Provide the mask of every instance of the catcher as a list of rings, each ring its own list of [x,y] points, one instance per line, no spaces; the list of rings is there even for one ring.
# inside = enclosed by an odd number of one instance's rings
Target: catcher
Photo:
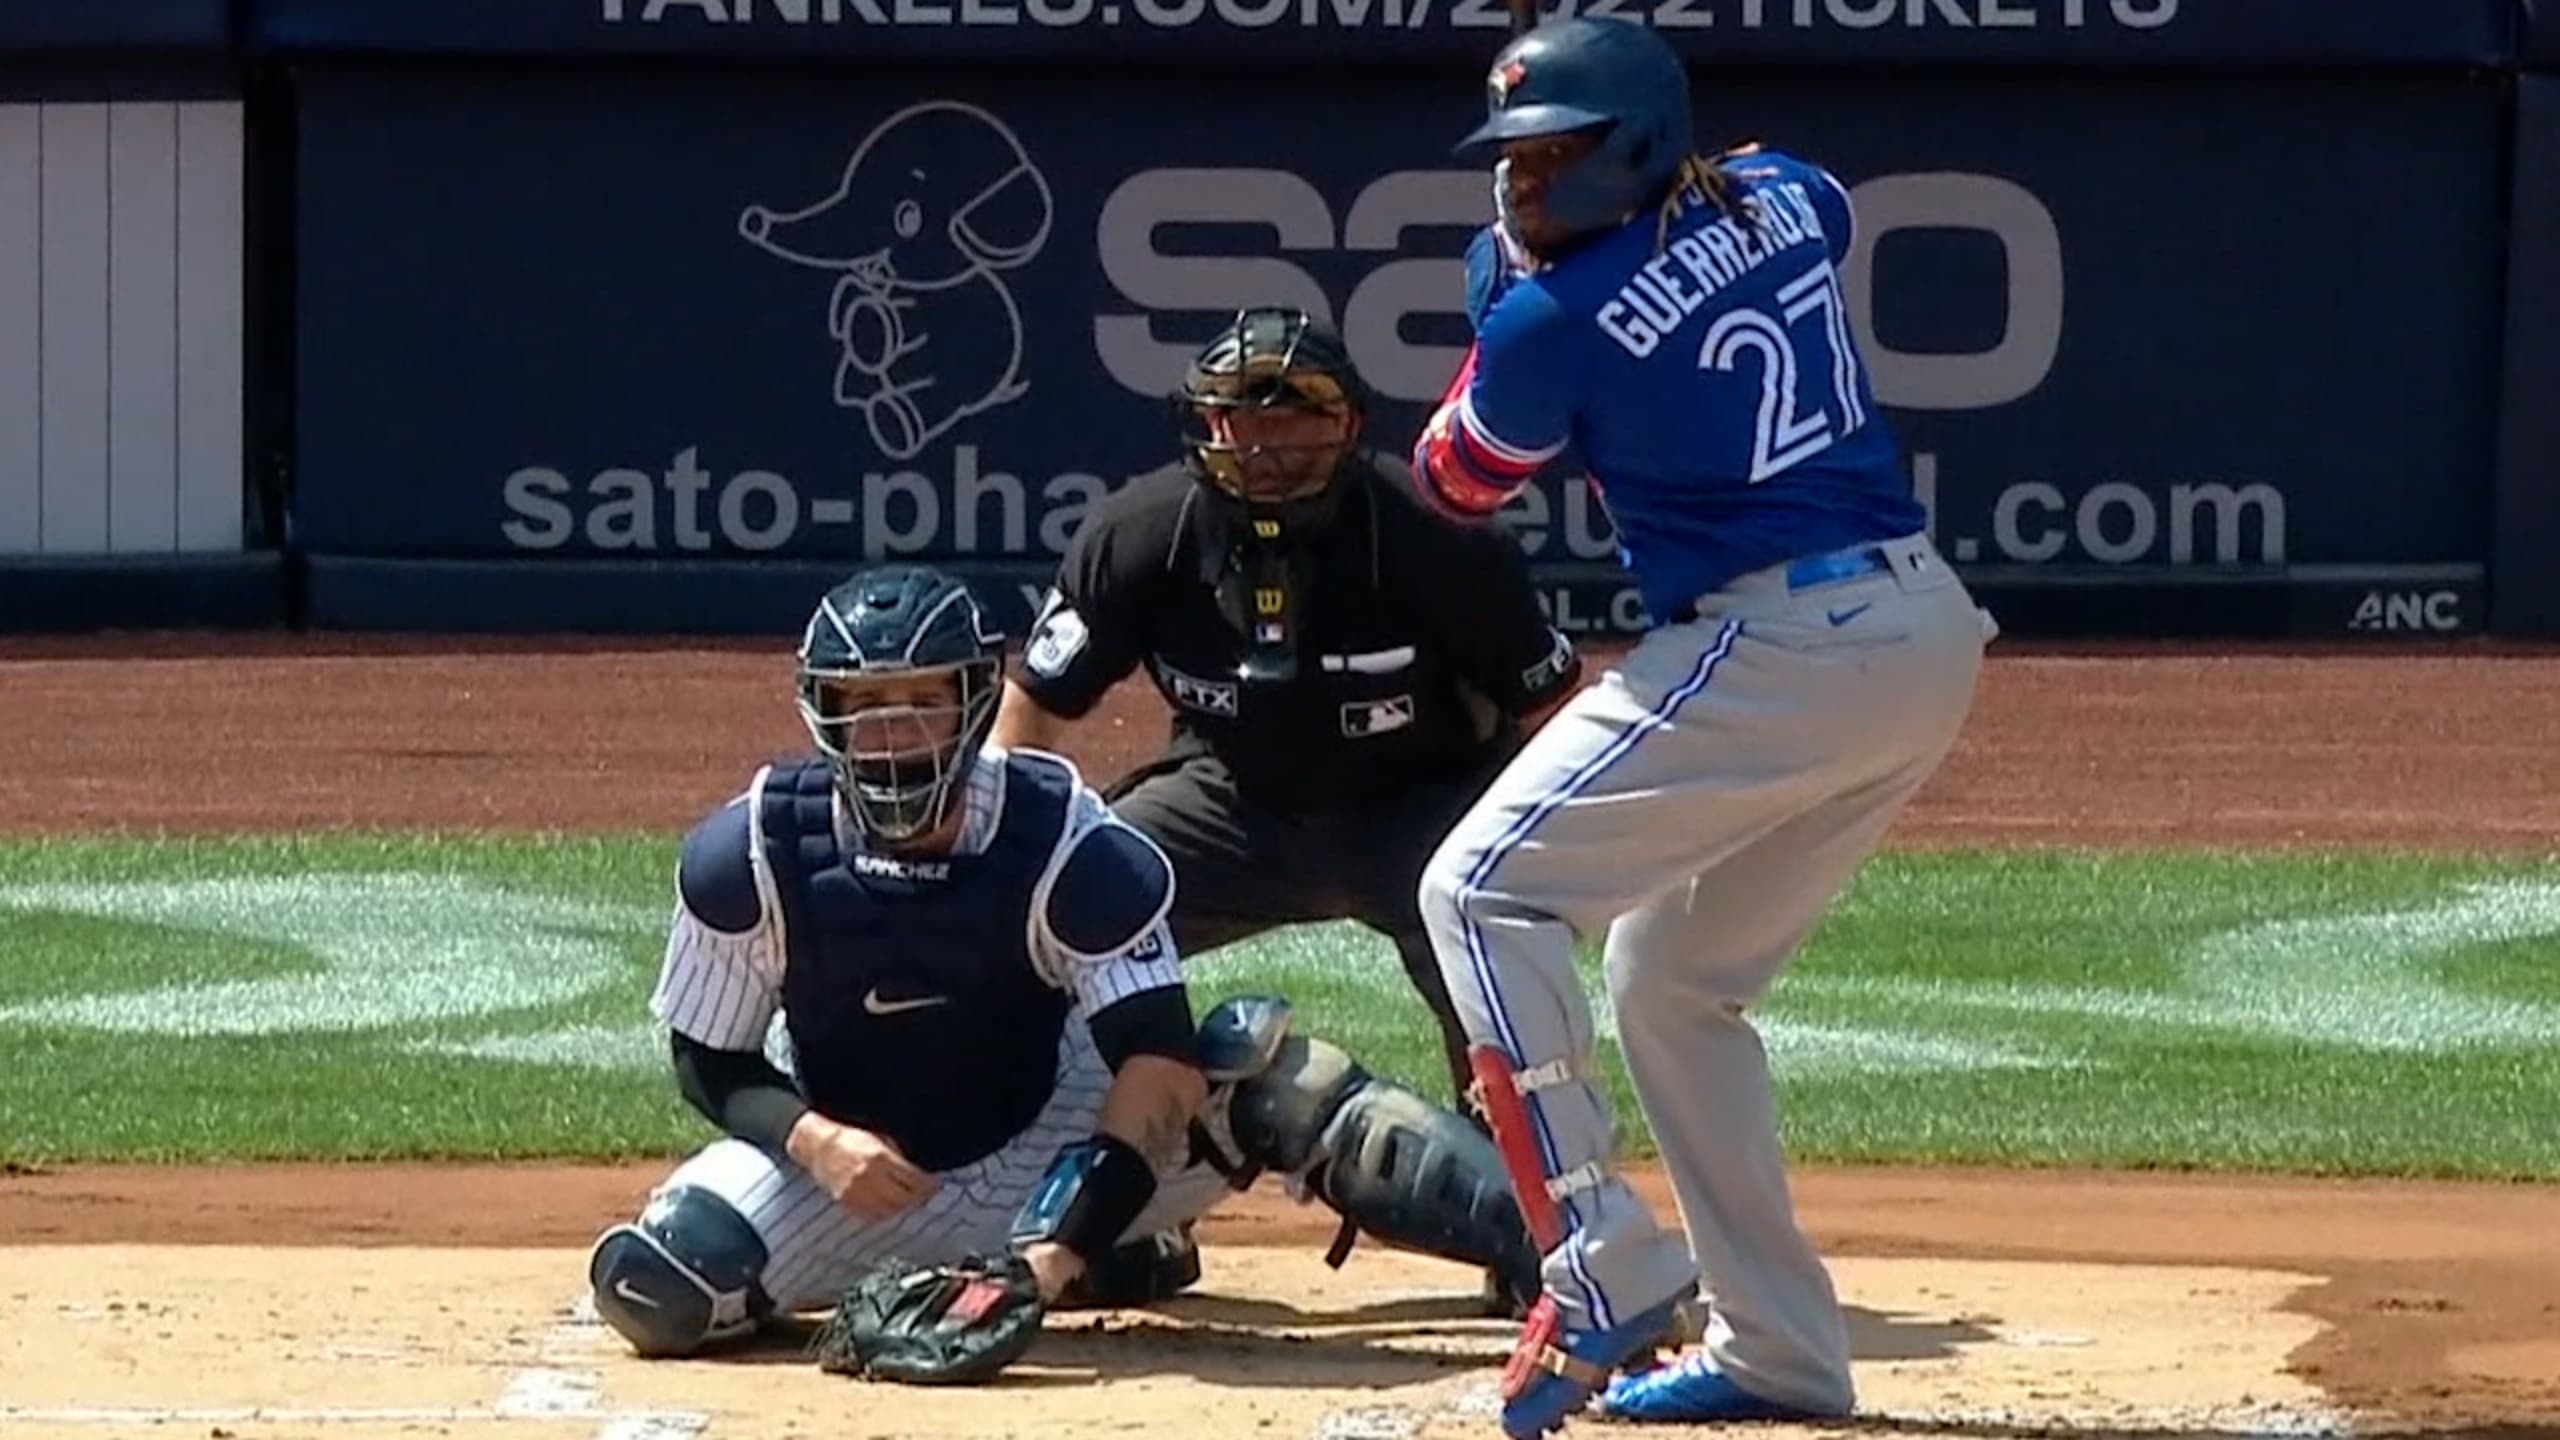
[[[1140,1304],[1172,1294],[1199,1275],[1188,1224],[1265,1169],[1281,1174],[1340,1214],[1351,1233],[1499,1271],[1523,1298],[1535,1296],[1537,1257],[1491,1143],[1463,1119],[1369,1075],[1334,1046],[1289,1032],[1287,1005],[1264,997],[1229,1000],[1195,1023],[1166,925],[1174,874],[1160,849],[1117,819],[1062,758],[989,746],[1004,652],[966,588],[929,568],[887,567],[859,573],[821,599],[798,654],[799,709],[819,755],[758,769],[744,793],[692,829],[680,848],[675,920],[651,1010],[668,1025],[677,1087],[723,1133],[653,1190],[638,1220],[606,1230],[592,1250],[589,1276],[598,1313],[645,1356],[681,1356],[752,1334],[773,1316],[837,1306],[815,1343],[826,1369],[925,1383],[983,1380],[1023,1351],[1052,1304]]]

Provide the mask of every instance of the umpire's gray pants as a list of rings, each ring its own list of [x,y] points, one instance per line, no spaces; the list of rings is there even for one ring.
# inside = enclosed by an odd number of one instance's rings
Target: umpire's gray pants
[[[1706,1346],[1729,1375],[1767,1398],[1833,1411],[1853,1401],[1845,1328],[1829,1276],[1793,1220],[1762,1041],[1746,1015],[1905,803],[1942,761],[1969,710],[1990,622],[1923,536],[1888,543],[1891,570],[1794,591],[1776,566],[1700,600],[1698,619],[1656,629],[1545,726],[1445,841],[1424,874],[1421,901],[1452,998],[1472,1040],[1497,1047],[1524,1073],[1535,1140],[1569,1234],[1546,1259],[1546,1283],[1569,1326],[1615,1326],[1704,1279],[1713,1307]],[[1607,979],[1623,1055],[1680,1204],[1688,1244],[1661,1229],[1609,1164],[1613,1141],[1608,1103],[1591,1080],[1595,1029],[1573,961],[1574,940],[1604,934]]]

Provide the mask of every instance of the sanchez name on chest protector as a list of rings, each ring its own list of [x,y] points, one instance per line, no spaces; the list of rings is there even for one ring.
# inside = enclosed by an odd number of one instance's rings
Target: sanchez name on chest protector
[[[758,817],[785,928],[784,1009],[802,1093],[821,1114],[883,1134],[926,1170],[945,1171],[983,1157],[1031,1124],[1052,1093],[1070,996],[1044,981],[1029,951],[1034,894],[1054,855],[1072,796],[1072,773],[1053,761],[1017,755],[1006,760],[1003,807],[992,840],[982,853],[913,859],[846,850],[832,821],[830,774],[823,762],[773,770]]]

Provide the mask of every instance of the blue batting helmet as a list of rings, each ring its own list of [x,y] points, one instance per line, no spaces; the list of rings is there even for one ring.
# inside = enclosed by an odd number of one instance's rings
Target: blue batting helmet
[[[1574,18],[1548,21],[1512,41],[1498,54],[1487,76],[1487,119],[1456,146],[1458,157],[1482,161],[1511,141],[1605,129],[1596,148],[1556,174],[1541,204],[1553,221],[1576,232],[1606,228],[1661,197],[1695,147],[1687,75],[1675,51],[1649,27],[1622,21]]]
[[[806,626],[798,655],[798,707],[811,736],[828,761],[849,816],[861,833],[894,842],[930,833],[944,822],[994,722],[1001,681],[1003,644],[964,585],[946,574],[923,566],[891,565],[861,571],[825,594]],[[937,694],[913,682],[926,678],[949,681]]]

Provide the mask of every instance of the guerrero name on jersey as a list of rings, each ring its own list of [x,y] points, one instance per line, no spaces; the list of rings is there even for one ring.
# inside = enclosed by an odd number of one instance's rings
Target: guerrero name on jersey
[[[1416,471],[1452,510],[1486,515],[1570,446],[1580,456],[1617,532],[1620,554],[1655,619],[1670,618],[1729,579],[1784,559],[1912,533],[1925,523],[1853,345],[1838,273],[1854,236],[1847,193],[1829,172],[1778,151],[1758,149],[1715,162],[1748,201],[1748,217],[1724,214],[1694,180],[1676,187],[1657,223],[1622,225],[1534,273],[1520,274],[1495,228],[1479,234],[1468,253],[1469,311],[1479,335],[1441,416],[1419,444]]]

